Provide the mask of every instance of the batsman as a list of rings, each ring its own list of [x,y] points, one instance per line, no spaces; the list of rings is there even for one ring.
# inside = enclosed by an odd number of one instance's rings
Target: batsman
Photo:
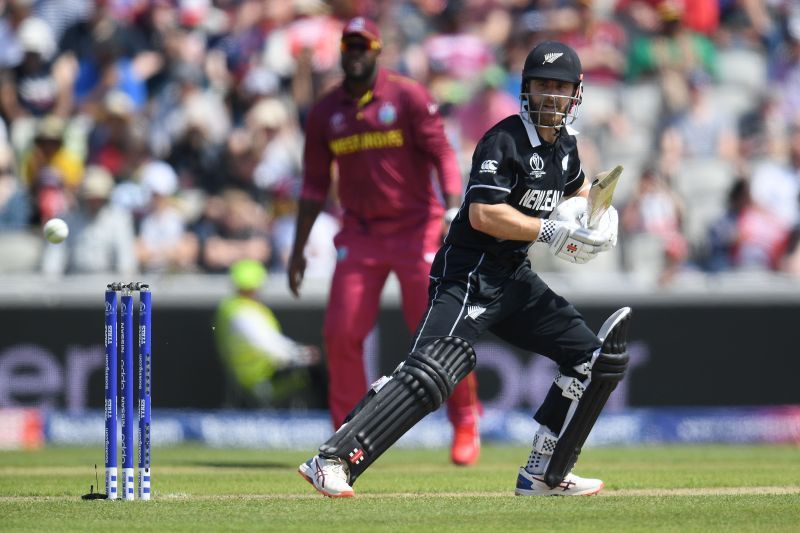
[[[625,375],[628,359],[626,348],[630,309],[625,307],[611,315],[596,335],[573,305],[552,290],[533,270],[527,253],[534,242],[545,243],[557,258],[574,263],[585,263],[617,244],[617,211],[611,206],[589,225],[586,202],[591,188],[582,168],[577,148],[576,131],[571,127],[583,99],[582,70],[577,52],[560,42],[548,41],[538,44],[526,58],[522,74],[520,113],[507,117],[487,131],[476,148],[464,200],[430,269],[429,305],[416,330],[407,357],[390,376],[381,378],[348,416],[344,425],[320,446],[318,454],[299,466],[299,473],[323,495],[331,497],[353,497],[353,483],[384,452],[423,417],[442,406],[454,389],[477,365],[473,345],[487,330],[520,349],[545,355],[556,362],[560,370],[534,418],[539,424],[526,465],[519,468],[514,493],[524,496],[597,494],[603,487],[602,480],[582,478],[572,472],[583,445],[613,389]]]

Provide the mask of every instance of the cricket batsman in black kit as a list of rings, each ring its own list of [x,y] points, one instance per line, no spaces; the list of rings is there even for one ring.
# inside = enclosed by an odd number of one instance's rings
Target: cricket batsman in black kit
[[[571,127],[583,97],[581,63],[574,49],[561,43],[549,40],[536,46],[528,55],[522,72],[521,113],[507,117],[488,131],[477,146],[463,204],[430,270],[429,306],[418,327],[407,359],[389,376],[376,381],[339,430],[319,448],[319,453],[299,466],[299,473],[321,493],[330,497],[353,497],[353,484],[359,475],[418,421],[444,403],[457,383],[473,370],[477,361],[472,345],[488,330],[518,348],[548,356],[560,366],[556,379],[534,418],[539,424],[527,464],[519,469],[515,491],[517,495],[591,495],[603,489],[602,480],[581,478],[571,472],[586,439],[613,389],[625,374],[628,361],[626,339],[631,310],[626,307],[615,312],[596,335],[570,303],[556,293],[532,270],[527,251],[534,242],[546,243],[557,258],[582,264],[617,244],[617,214],[612,206],[591,229],[586,224],[587,198],[590,188],[579,160],[575,132]]]

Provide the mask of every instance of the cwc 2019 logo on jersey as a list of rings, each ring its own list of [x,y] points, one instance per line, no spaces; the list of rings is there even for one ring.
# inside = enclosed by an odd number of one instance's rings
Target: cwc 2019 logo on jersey
[[[530,175],[538,180],[540,178],[547,172],[543,170],[544,166],[544,161],[538,153],[534,153],[530,158],[529,162],[531,169]]]

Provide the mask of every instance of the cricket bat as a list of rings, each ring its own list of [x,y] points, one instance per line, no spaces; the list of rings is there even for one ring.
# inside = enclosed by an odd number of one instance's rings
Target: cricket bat
[[[615,188],[623,169],[622,165],[618,165],[611,170],[597,174],[592,182],[588,198],[587,216],[588,223],[588,227],[594,229],[597,225],[600,219],[612,204],[612,199]]]

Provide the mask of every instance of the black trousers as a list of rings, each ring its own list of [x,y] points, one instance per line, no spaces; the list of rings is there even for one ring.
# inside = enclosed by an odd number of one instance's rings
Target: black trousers
[[[431,280],[429,286],[429,306],[412,340],[412,352],[443,336],[458,336],[474,344],[487,330],[519,349],[538,353],[555,361],[563,374],[576,376],[573,367],[589,360],[601,343],[579,312],[565,299],[554,292],[531,268],[530,262],[526,257],[513,261],[505,261],[477,251],[445,245],[438,253],[431,268]],[[571,401],[561,396],[561,389],[553,385],[534,417],[536,421],[559,434]]]

